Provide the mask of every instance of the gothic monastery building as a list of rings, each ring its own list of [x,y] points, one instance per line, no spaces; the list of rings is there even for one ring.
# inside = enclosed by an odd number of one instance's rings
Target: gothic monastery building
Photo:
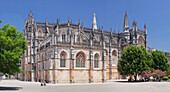
[[[146,25],[144,25],[144,30],[138,29],[136,21],[132,22],[132,29],[129,28],[127,13],[125,13],[124,20],[123,28],[123,32],[118,31],[118,34],[114,29],[113,33],[111,28],[110,31],[105,31],[102,26],[97,28],[96,18],[94,13],[93,23],[91,28],[84,27],[83,22],[78,21],[78,23],[73,23],[68,19],[68,23],[61,23],[59,18],[56,23],[49,23],[46,17],[46,22],[39,22],[35,21],[31,11],[25,22],[24,36],[25,36],[27,43],[27,48],[23,56],[22,55],[21,69],[25,70],[25,72],[20,74],[20,79],[26,81],[42,81],[44,80],[49,83],[89,83],[104,82],[111,79],[117,79],[121,78],[117,70],[117,65],[121,55],[122,50],[128,45],[131,44],[139,46],[143,45],[146,49],[147,45],[147,32]]]

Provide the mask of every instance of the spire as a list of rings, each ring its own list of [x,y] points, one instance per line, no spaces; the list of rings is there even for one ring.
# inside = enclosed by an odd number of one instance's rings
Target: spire
[[[68,24],[69,22],[69,16],[68,18]]]
[[[81,26],[83,29],[83,20]]]
[[[30,9],[30,17],[33,18],[33,14]]]
[[[110,28],[110,38],[112,38],[112,28]]]
[[[137,22],[134,20],[132,25],[135,26],[137,26]]]
[[[147,31],[146,24],[144,24],[144,31],[147,35]]]
[[[25,19],[25,26],[27,22],[27,19]]]
[[[59,24],[58,18],[57,20],[57,24]]]
[[[144,24],[144,29],[146,29],[146,24]]]
[[[129,29],[128,19],[127,15],[127,11],[125,11],[124,21],[123,30],[124,31],[129,31],[126,29]]]
[[[50,31],[49,33],[48,23],[48,20],[46,16],[46,25],[45,23],[46,27],[46,30],[49,35]]]
[[[35,19],[34,22],[36,31],[37,29],[37,25]]]
[[[112,35],[112,28],[110,28],[110,32]]]
[[[59,20],[59,25],[60,23],[60,18]]]
[[[46,18],[46,22],[48,22],[47,16]]]
[[[33,14],[30,9],[30,14],[28,14],[28,22],[29,24],[33,24],[34,23],[33,20],[34,22],[33,18]]]
[[[80,18],[78,21],[78,25],[80,25]]]
[[[103,27],[102,25],[101,32],[101,39],[103,42]]]
[[[48,20],[46,16],[46,25],[48,25]]]
[[[97,26],[95,14],[94,12],[93,23],[93,29],[96,29],[97,31]]]
[[[116,30],[114,28],[114,33],[116,36]]]
[[[103,25],[102,27],[102,32],[103,30]]]
[[[120,30],[118,28],[118,34],[120,34]]]
[[[72,25],[72,21],[71,19],[71,23]]]

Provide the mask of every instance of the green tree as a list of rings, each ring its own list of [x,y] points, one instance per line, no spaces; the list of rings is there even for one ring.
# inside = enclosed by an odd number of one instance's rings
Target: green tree
[[[156,70],[158,70],[158,69],[163,71],[167,71],[170,65],[168,63],[168,58],[166,57],[164,52],[162,51],[154,50],[156,51],[152,51],[153,62],[154,60],[152,67],[153,68]]]
[[[25,37],[23,37],[23,33],[19,31],[18,32],[15,26],[11,26],[8,24],[7,24],[1,27],[0,28],[0,72],[4,74],[7,74],[12,75],[17,72],[18,72],[22,71],[19,69],[20,65],[21,57],[26,49],[26,44]],[[0,21],[1,23],[1,19]]]
[[[146,49],[142,46],[140,48],[135,45],[134,46],[132,45],[128,46],[126,46],[128,47],[124,49],[121,56],[121,59],[118,63],[118,70],[121,75],[125,75],[129,76],[134,75],[136,81],[136,75],[139,75],[143,72],[141,71],[148,70],[149,70],[151,65],[152,65],[152,56],[147,53]]]
[[[154,70],[152,69],[151,68],[151,67],[153,63],[152,55],[148,53],[144,46],[141,46],[140,48],[143,52],[143,57],[141,57],[143,61],[143,63],[144,61],[147,66],[147,68],[145,67],[146,68],[142,70],[149,70],[147,69]],[[148,67],[149,67],[149,68],[148,69]]]

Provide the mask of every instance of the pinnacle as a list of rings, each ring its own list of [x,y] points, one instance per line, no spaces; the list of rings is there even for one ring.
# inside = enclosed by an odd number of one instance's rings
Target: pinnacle
[[[129,28],[128,18],[127,15],[127,11],[125,11],[124,22],[123,29],[125,32],[125,29]]]
[[[93,23],[93,28],[97,30],[97,26],[95,14],[94,12]]]

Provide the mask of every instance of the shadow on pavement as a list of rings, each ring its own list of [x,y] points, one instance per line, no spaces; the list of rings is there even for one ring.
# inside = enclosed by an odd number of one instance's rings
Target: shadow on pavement
[[[116,81],[114,82],[125,83],[141,83],[143,81],[130,81],[132,82],[126,81]]]
[[[0,85],[0,90],[18,90],[23,88],[21,87],[1,87]]]

